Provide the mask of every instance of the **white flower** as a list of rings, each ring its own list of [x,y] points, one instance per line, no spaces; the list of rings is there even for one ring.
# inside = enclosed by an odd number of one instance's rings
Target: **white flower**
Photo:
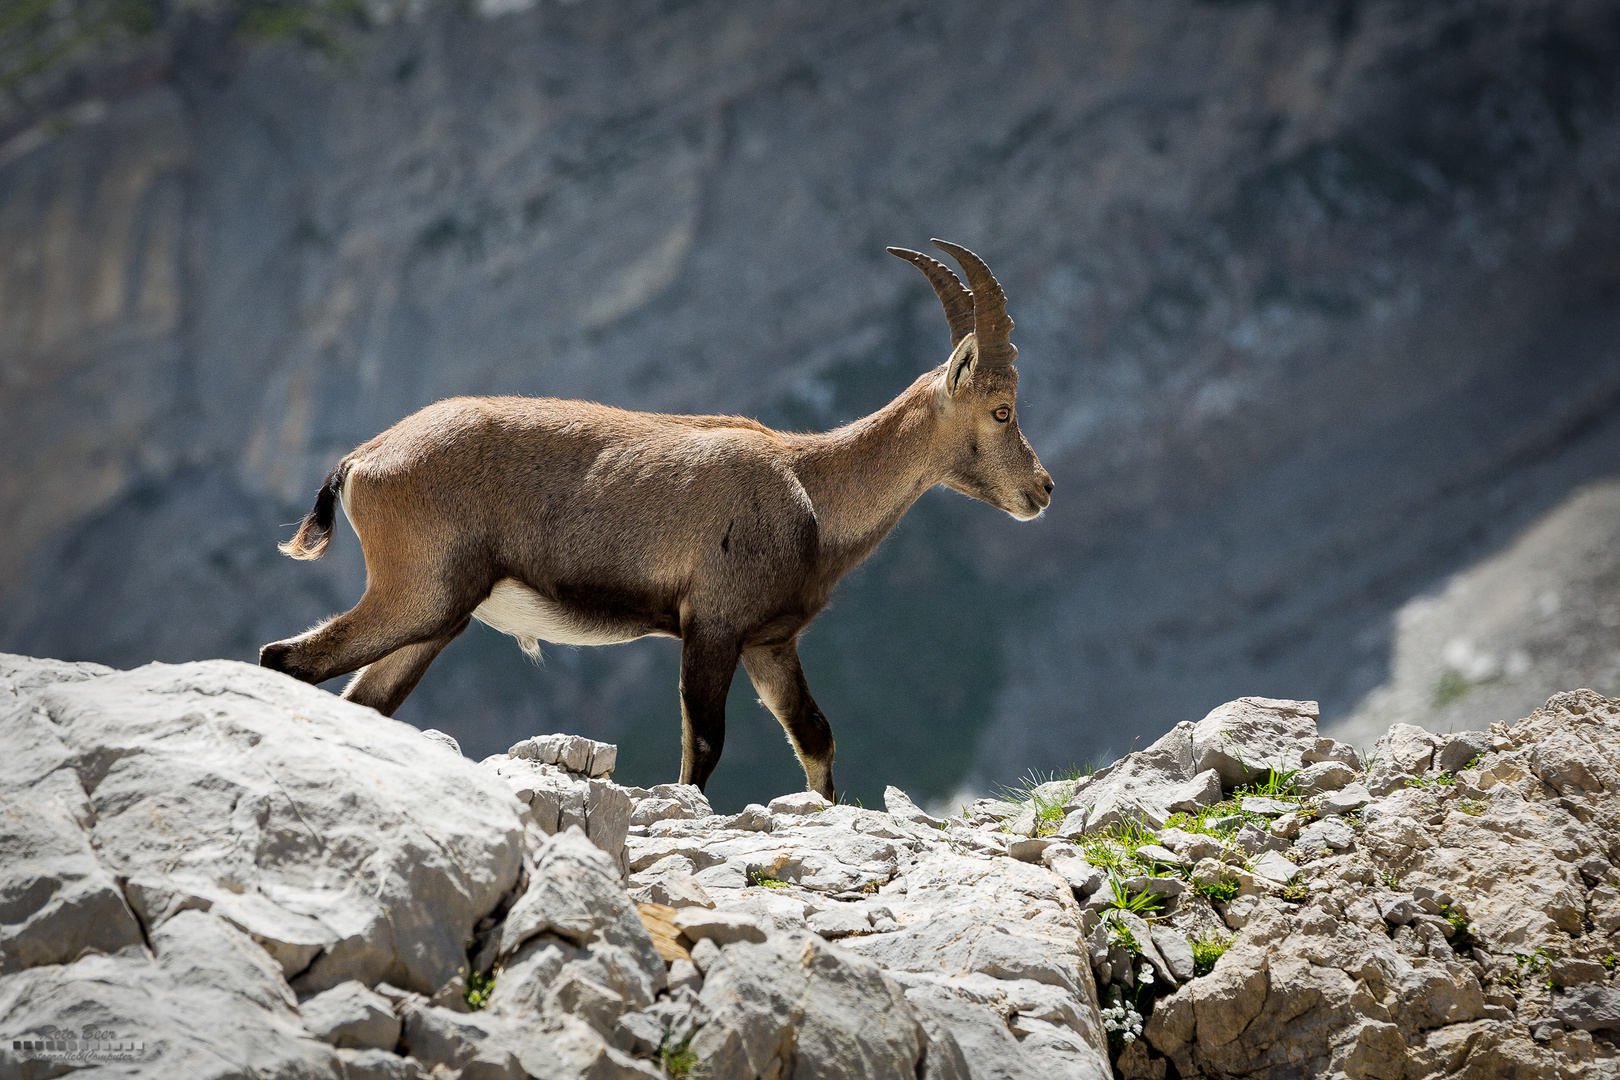
[[[1123,1033],[1121,1037],[1123,1042],[1128,1045],[1134,1042],[1136,1038],[1136,1035],[1128,1031]]]

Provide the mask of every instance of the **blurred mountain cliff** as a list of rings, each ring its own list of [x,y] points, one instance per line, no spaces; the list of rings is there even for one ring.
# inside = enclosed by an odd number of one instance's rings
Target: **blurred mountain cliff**
[[[836,3],[380,2],[363,6],[233,3],[100,8],[17,4],[0,55],[0,650],[132,666],[151,659],[240,658],[354,602],[364,583],[357,543],[345,527],[322,562],[299,565],[275,553],[335,458],[411,411],[452,393],[538,393],[654,410],[743,413],[780,426],[827,428],[874,409],[947,354],[946,323],[925,280],[882,250],[946,236],[982,253],[1005,285],[1021,354],[1021,424],[1057,483],[1052,510],[1028,526],[946,491],[928,494],[810,630],[803,648],[812,688],[835,726],[839,783],[869,801],[889,782],[927,796],[1105,755],[1241,694],[1321,700],[1324,723],[1482,686],[1453,630],[1424,632],[1458,663],[1400,664],[1404,607],[1506,550],[1585,485],[1620,473],[1620,11],[1602,2],[1293,3],[1288,0]],[[450,732],[477,758],[538,731],[567,730],[618,744],[626,783],[673,780],[679,753],[675,642],[551,651],[537,668],[502,636],[477,625],[443,655],[399,716]],[[739,672],[714,802],[724,808],[798,787],[796,761]],[[1518,697],[1620,676],[1606,616],[1588,615],[1573,661],[1518,667],[1559,680]],[[1620,600],[1620,578],[1571,558],[1581,588]],[[1563,510],[1590,549],[1620,515]]]

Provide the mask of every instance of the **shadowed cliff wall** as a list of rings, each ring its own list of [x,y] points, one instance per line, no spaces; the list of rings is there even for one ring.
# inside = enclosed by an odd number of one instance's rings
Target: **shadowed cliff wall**
[[[1620,471],[1620,19],[1603,3],[1096,3],[964,4],[541,4],[494,17],[444,3],[346,34],[342,54],[230,38],[206,20],[175,24],[142,76],[14,119],[0,159],[0,649],[126,664],[207,656],[240,657],[354,602],[364,574],[346,529],[321,564],[294,564],[273,552],[336,457],[417,407],[452,393],[542,393],[661,410],[747,413],[780,425],[828,427],[875,407],[945,355],[945,323],[922,277],[881,250],[945,235],[980,250],[1006,285],[1022,358],[1022,425],[1058,483],[1051,512],[1030,526],[946,492],[930,493],[807,635],[805,663],[839,741],[838,780],[869,802],[888,781],[928,796],[1104,754],[1243,693],[1318,698],[1330,723],[1388,676],[1392,616],[1408,599],[1493,551],[1584,482]],[[679,750],[673,642],[550,653],[537,671],[504,638],[478,627],[445,652],[400,717],[450,731],[477,757],[537,730],[568,729],[620,744],[626,782],[672,779]],[[797,764],[739,676],[716,806],[795,788]]]

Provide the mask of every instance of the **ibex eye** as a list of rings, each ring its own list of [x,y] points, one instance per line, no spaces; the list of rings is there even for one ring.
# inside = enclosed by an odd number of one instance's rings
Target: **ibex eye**
[[[994,410],[993,415],[996,420],[1003,423],[1007,422],[1010,418],[1011,413],[1009,408],[1005,406],[1001,406]]]

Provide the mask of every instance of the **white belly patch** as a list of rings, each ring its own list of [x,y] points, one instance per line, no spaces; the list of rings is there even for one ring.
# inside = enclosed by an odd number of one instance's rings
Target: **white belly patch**
[[[556,602],[547,599],[515,578],[504,578],[495,584],[488,598],[475,609],[473,616],[493,628],[516,638],[522,650],[536,660],[540,658],[539,641],[570,645],[607,645],[634,640],[644,634],[628,627],[605,626],[579,616]]]

